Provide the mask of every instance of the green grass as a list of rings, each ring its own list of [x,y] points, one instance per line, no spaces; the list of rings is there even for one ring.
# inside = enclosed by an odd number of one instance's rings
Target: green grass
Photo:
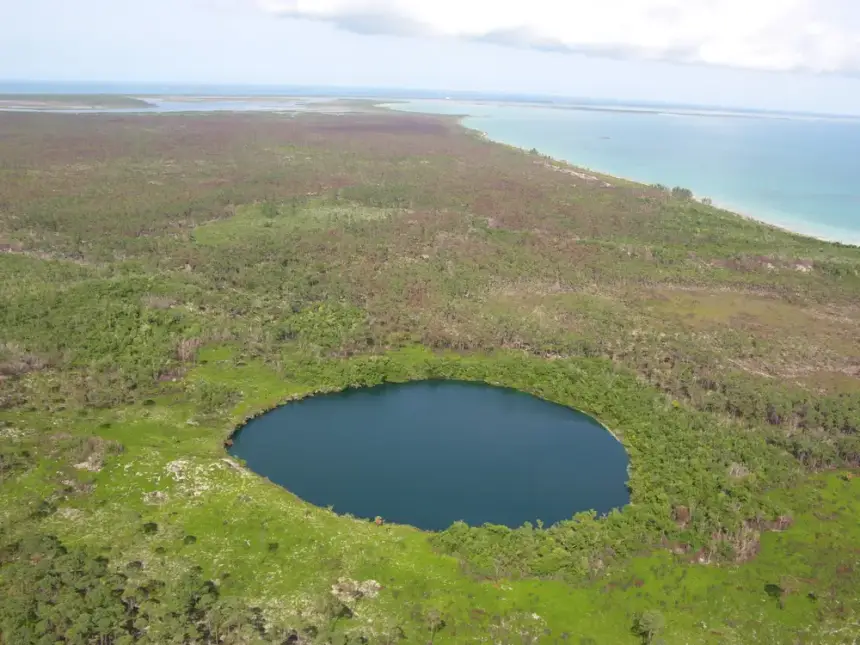
[[[385,221],[397,214],[396,209],[368,208],[358,204],[347,203],[343,204],[307,203],[303,200],[284,204],[266,202],[238,208],[235,216],[227,220],[210,223],[195,229],[192,237],[196,243],[208,246],[227,247],[235,245],[248,246],[264,244],[284,234],[316,229],[328,229],[334,227],[349,229],[352,224],[370,221]]]

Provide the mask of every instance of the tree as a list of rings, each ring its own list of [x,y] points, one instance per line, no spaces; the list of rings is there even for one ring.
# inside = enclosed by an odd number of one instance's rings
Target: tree
[[[659,611],[646,611],[639,615],[634,621],[633,632],[641,638],[644,644],[649,645],[655,642],[654,640],[665,627],[665,618]]]
[[[426,625],[430,633],[430,643],[432,644],[437,633],[444,628],[446,624],[440,611],[436,609],[430,609],[424,616]]]
[[[679,199],[687,200],[692,199],[693,193],[690,189],[677,186],[671,189],[672,197]]]

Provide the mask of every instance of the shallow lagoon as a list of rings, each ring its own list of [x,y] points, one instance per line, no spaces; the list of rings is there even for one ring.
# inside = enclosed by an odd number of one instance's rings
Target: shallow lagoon
[[[602,514],[627,504],[627,455],[622,445],[598,422],[584,414],[517,391],[475,383],[425,381],[406,384],[388,385],[318,396],[285,405],[251,421],[235,435],[231,453],[245,460],[250,468],[311,503],[364,518],[382,516],[385,520],[440,531],[459,519],[473,525],[492,523],[515,527],[539,519],[547,525],[572,517],[576,512],[593,509]]]

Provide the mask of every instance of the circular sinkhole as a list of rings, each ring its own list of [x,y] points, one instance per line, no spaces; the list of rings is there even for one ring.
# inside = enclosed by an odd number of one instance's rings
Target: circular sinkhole
[[[245,460],[249,468],[313,504],[366,519],[375,517],[428,530],[441,530],[460,520],[474,526],[490,523],[514,527],[541,519],[547,526],[592,508],[601,514],[628,504],[627,474],[628,458],[623,446],[599,422],[580,412],[515,390],[475,383],[443,381],[421,381],[402,384],[390,384],[311,397],[281,406],[247,423],[233,438],[230,454]]]

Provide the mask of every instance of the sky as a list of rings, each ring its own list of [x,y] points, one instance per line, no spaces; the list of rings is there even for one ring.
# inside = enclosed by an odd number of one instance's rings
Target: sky
[[[0,0],[0,80],[83,81],[115,81],[129,83],[213,83],[374,87],[539,94],[587,98],[860,114],[860,0],[453,0],[75,0]]]

